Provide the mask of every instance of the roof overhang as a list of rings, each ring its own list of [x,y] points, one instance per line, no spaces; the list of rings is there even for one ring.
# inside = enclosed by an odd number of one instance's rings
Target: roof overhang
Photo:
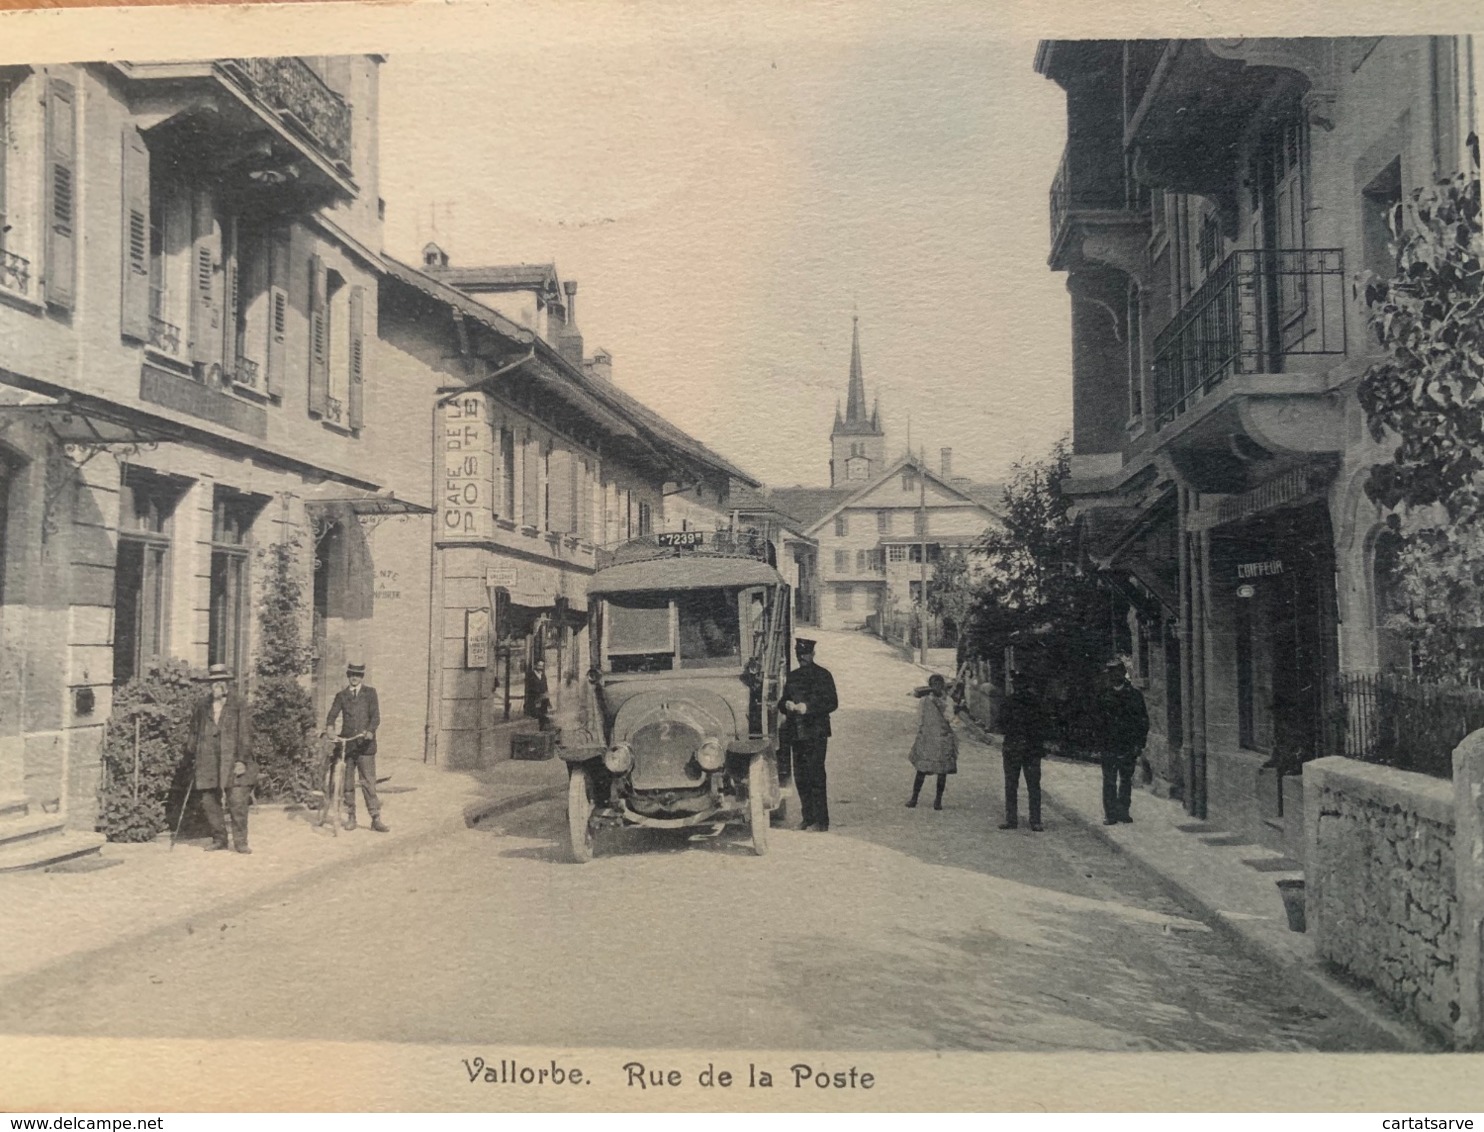
[[[180,439],[181,433],[164,422],[139,420],[127,411],[100,400],[81,395],[51,395],[0,383],[0,419],[26,419],[45,426],[62,445],[92,448],[136,447]]]

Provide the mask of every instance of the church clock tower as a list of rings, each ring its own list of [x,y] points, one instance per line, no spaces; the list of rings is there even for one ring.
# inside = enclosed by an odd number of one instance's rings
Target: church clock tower
[[[853,318],[851,362],[845,412],[842,418],[838,404],[831,439],[830,481],[832,487],[868,482],[885,468],[885,435],[880,426],[878,409],[874,405],[869,417],[866,411],[866,400],[859,347],[858,318]]]

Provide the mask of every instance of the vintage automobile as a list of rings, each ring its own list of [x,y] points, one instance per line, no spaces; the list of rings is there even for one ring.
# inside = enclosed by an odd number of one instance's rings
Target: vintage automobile
[[[585,727],[562,729],[557,753],[569,763],[568,821],[570,854],[579,863],[592,858],[595,830],[609,825],[665,829],[746,828],[756,854],[766,853],[771,812],[780,807],[790,791],[787,768],[779,772],[776,705],[789,663],[789,588],[772,564],[772,544],[751,533],[682,531],[649,535],[604,554],[589,586],[590,668]]]

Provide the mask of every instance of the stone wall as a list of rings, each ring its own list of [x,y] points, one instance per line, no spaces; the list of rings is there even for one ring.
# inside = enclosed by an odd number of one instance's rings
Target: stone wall
[[[1454,847],[1454,787],[1449,781],[1331,756],[1305,765],[1303,788],[1308,929],[1319,958],[1347,976],[1371,986],[1399,1010],[1451,1041],[1460,1015],[1458,962],[1460,942]]]

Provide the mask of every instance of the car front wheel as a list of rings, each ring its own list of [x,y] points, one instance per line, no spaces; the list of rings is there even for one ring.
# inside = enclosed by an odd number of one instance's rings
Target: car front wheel
[[[569,849],[574,862],[583,863],[590,861],[593,855],[593,842],[592,817],[594,806],[591,778],[587,770],[579,766],[570,767],[567,813],[568,823]]]
[[[761,856],[767,854],[768,844],[769,816],[767,806],[769,784],[768,765],[763,755],[757,755],[751,759],[748,770],[748,805],[749,827],[755,854]]]

